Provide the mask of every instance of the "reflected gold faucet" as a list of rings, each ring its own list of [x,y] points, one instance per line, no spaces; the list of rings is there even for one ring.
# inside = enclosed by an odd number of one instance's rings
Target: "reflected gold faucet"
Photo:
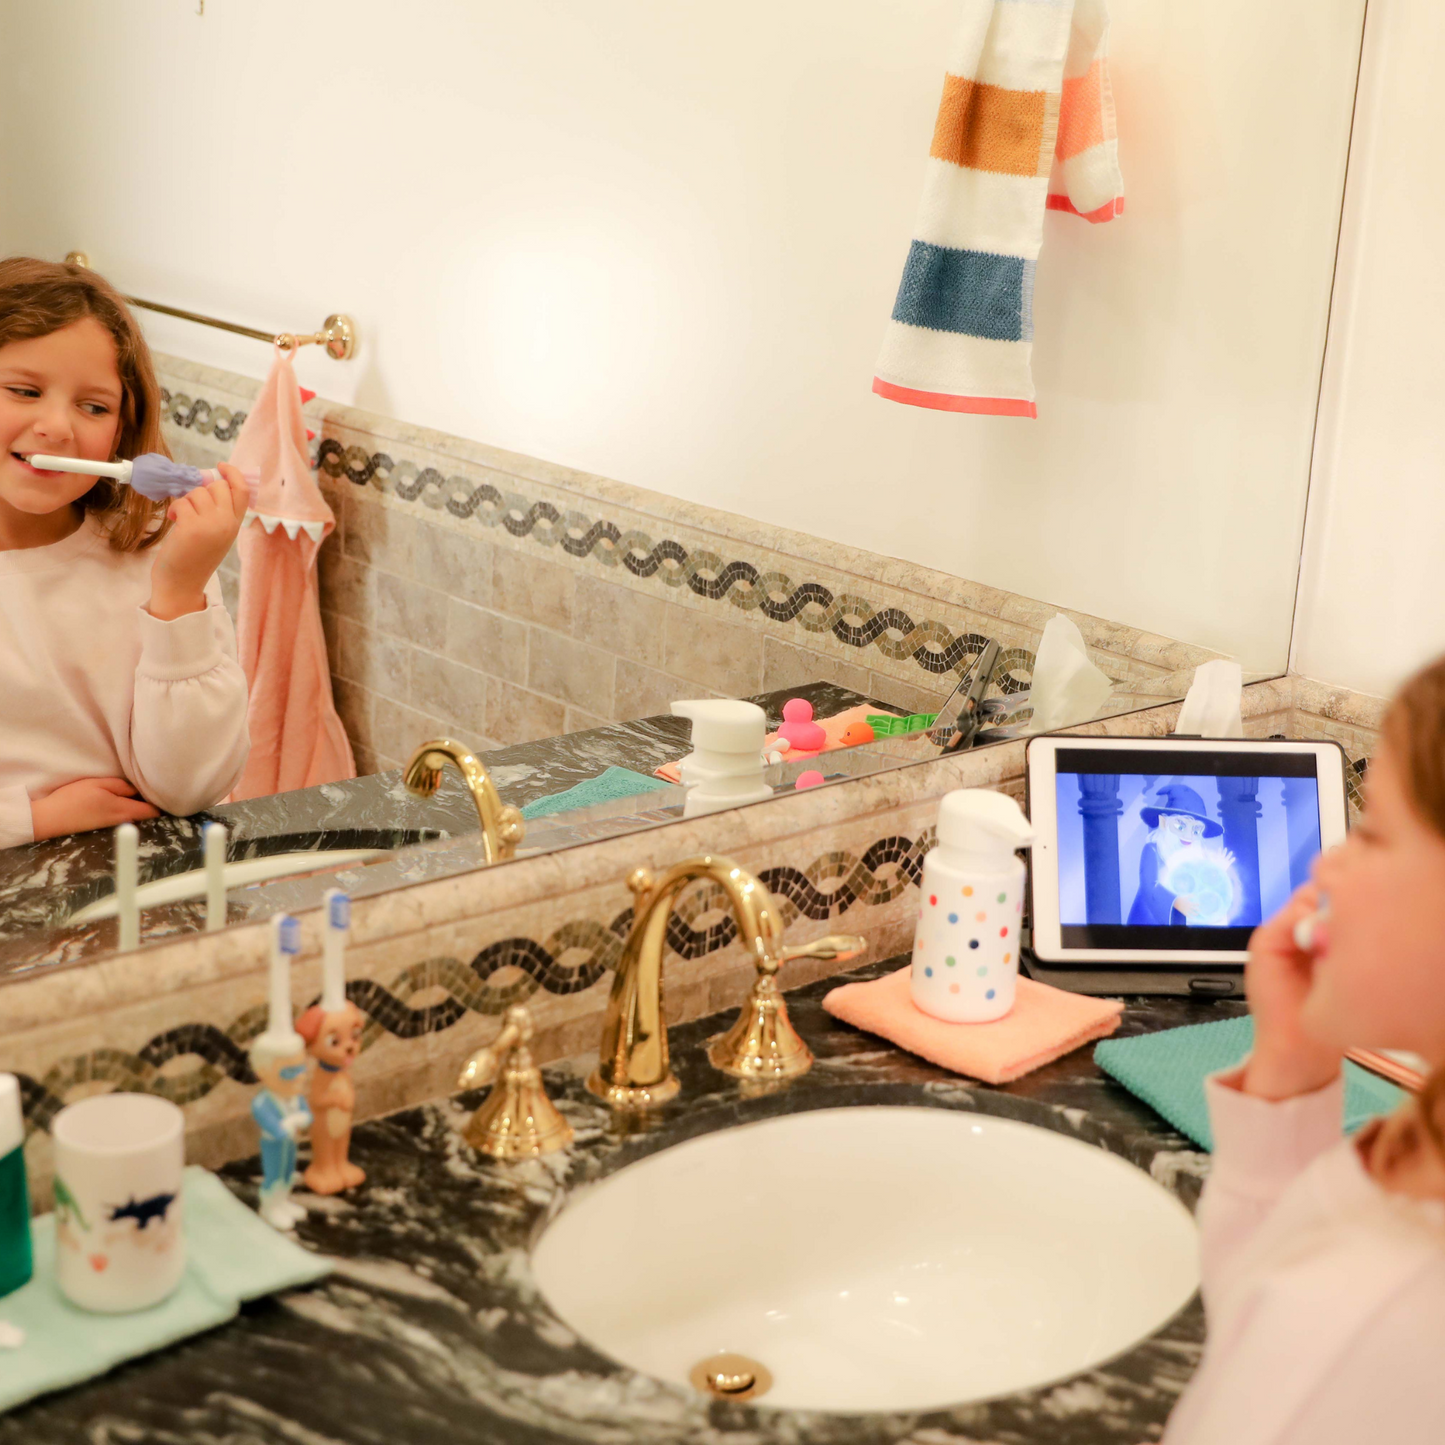
[[[866,949],[866,940],[856,936],[829,936],[797,947],[782,944],[783,922],[768,889],[755,877],[724,856],[706,855],[676,864],[657,877],[648,869],[638,869],[626,880],[635,897],[633,922],[618,962],[604,1020],[598,1068],[588,1080],[587,1088],[619,1110],[642,1110],[674,1097],[681,1086],[671,1070],[662,999],[662,973],[667,930],[678,894],[692,881],[707,878],[720,886],[728,898],[741,939],[753,957],[758,977],[734,1027],[708,1051],[712,1065],[731,1076],[751,1080],[786,1080],[805,1074],[812,1064],[812,1054],[792,1026],[775,975],[783,962],[800,957],[847,960]]]
[[[468,748],[450,739],[440,738],[423,743],[414,752],[404,772],[404,783],[410,793],[423,798],[433,797],[439,785],[445,765],[450,762],[458,769],[472,795],[480,822],[485,863],[489,864],[512,859],[524,836],[525,825],[522,813],[515,807],[503,804],[483,764]]]

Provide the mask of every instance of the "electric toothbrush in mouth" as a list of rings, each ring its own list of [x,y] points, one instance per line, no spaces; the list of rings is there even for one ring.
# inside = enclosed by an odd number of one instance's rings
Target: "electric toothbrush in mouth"
[[[1327,896],[1322,895],[1318,909],[1313,913],[1301,918],[1295,925],[1293,932],[1293,939],[1297,948],[1304,953],[1315,954],[1322,951],[1326,944],[1326,934],[1329,918],[1329,901]]]
[[[38,470],[108,478],[129,486],[152,501],[167,501],[183,496],[197,487],[219,480],[221,474],[212,468],[204,470],[174,461],[159,454],[149,453],[131,460],[104,462],[45,454],[33,454],[24,458],[30,466]],[[249,489],[254,495],[255,479],[248,476]]]

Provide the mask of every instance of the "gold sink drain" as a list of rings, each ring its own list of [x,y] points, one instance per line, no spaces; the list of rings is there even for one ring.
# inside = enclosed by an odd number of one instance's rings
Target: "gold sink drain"
[[[758,1361],[736,1353],[722,1352],[702,1360],[691,1369],[689,1378],[695,1388],[718,1398],[733,1400],[747,1400],[764,1394],[772,1388],[773,1378],[769,1370]]]

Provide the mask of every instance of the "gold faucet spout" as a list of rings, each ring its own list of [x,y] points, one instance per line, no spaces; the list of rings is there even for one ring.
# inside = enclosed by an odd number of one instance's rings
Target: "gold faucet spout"
[[[590,1090],[620,1110],[642,1110],[674,1097],[681,1087],[671,1070],[663,1001],[663,964],[668,928],[677,896],[689,883],[705,878],[717,884],[727,897],[738,931],[757,968],[757,980],[735,1028],[709,1052],[714,1066],[739,1078],[780,1079],[796,1077],[810,1069],[813,1057],[792,1026],[775,976],[782,962],[793,957],[841,959],[854,956],[867,946],[862,938],[838,935],[793,948],[783,945],[783,921],[773,898],[762,882],[728,858],[706,855],[677,864],[658,876],[639,868],[627,880],[635,898],[633,922],[618,963],[604,1019],[598,1067],[587,1083]]]
[[[525,824],[521,812],[513,806],[503,804],[482,762],[465,746],[445,737],[423,743],[414,752],[404,772],[404,783],[410,793],[427,799],[435,794],[447,762],[457,767],[472,796],[481,826],[484,860],[488,864],[512,859],[524,836]]]

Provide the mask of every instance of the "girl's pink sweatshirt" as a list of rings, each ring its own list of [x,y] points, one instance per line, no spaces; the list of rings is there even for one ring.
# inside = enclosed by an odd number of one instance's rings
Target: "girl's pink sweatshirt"
[[[1271,1102],[1242,1094],[1239,1070],[1206,1084],[1216,1148],[1199,1212],[1208,1339],[1200,1368],[1170,1419],[1163,1445],[1440,1445],[1445,1441],[1445,1204],[1387,1193],[1368,1175],[1354,1145],[1342,1139],[1343,1080],[1291,1101]]]
[[[89,514],[79,530],[48,547],[0,551],[0,848],[33,841],[30,801],[82,777],[126,777],[145,798],[167,813],[189,814],[224,799],[240,777],[248,752],[246,681],[236,656],[234,633],[214,576],[207,587],[208,608],[167,622],[146,613],[153,553],[116,553]]]

